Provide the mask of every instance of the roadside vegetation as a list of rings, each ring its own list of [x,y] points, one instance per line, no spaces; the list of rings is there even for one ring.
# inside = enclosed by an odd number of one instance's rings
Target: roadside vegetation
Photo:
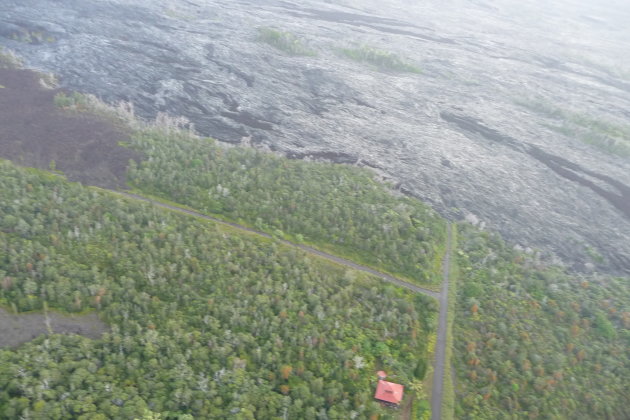
[[[135,131],[124,145],[143,154],[145,158],[138,164],[131,160],[128,171],[128,182],[140,193],[243,224],[278,237],[314,246],[419,284],[437,289],[441,281],[441,260],[445,251],[446,223],[437,213],[419,201],[393,192],[387,185],[375,180],[374,173],[366,169],[337,164],[291,160],[281,156],[247,147],[226,147],[209,138],[201,138],[195,135],[189,122],[183,118],[171,118],[160,113],[155,122],[146,125],[134,117],[132,105],[122,103],[116,107],[109,106],[88,95],[62,93],[55,96],[55,103],[63,109],[96,112],[112,118],[121,119]]]
[[[133,135],[129,147],[147,156],[139,165],[131,164],[128,174],[129,183],[141,192],[187,205],[202,212],[219,215],[227,219],[237,221],[277,236],[313,245],[387,272],[401,276],[423,285],[440,285],[439,268],[445,241],[445,222],[427,206],[416,200],[392,194],[386,186],[375,180],[372,172],[359,168],[334,164],[299,161],[245,147],[225,148],[210,139],[155,130],[145,130]]]
[[[447,333],[446,340],[444,382],[443,386],[442,409],[442,420],[452,420],[457,417],[454,417],[455,401],[454,378],[456,374],[453,368],[454,364],[453,351],[455,342],[453,337],[456,313],[458,280],[460,275],[458,261],[455,255],[458,248],[457,224],[451,224],[451,230],[452,234],[451,239],[451,245],[452,253],[450,257],[449,278],[448,305]]]
[[[409,62],[403,58],[392,52],[385,51],[365,45],[356,47],[339,49],[339,53],[343,56],[357,62],[369,64],[374,66],[381,71],[392,71],[416,73],[421,73],[421,69],[414,64]]]
[[[215,140],[196,136],[186,118],[172,118],[160,113],[155,121],[147,124],[135,118],[132,106],[124,103],[112,108],[90,95],[63,94],[55,96],[55,103],[66,110],[97,112],[110,118],[121,120],[133,130],[130,141],[124,145],[144,155],[140,163],[131,160],[128,171],[128,183],[138,192],[164,201],[183,205],[198,211],[242,224],[278,237],[314,246],[421,285],[437,289],[441,281],[441,261],[445,251],[446,221],[420,201],[393,192],[388,186],[376,180],[372,171],[347,165],[292,160],[282,156],[248,147],[229,147],[218,144]]]
[[[316,52],[312,49],[306,46],[302,40],[292,33],[271,28],[264,27],[258,29],[258,40],[286,53],[295,56],[317,56]]]
[[[66,109],[83,110],[87,109],[90,105],[90,101],[89,96],[77,93],[77,92],[66,93],[64,92],[60,92],[55,94],[53,102],[55,106],[61,108]]]
[[[556,123],[548,124],[546,126],[571,138],[577,139],[583,142],[591,145],[607,153],[627,158],[630,158],[630,125],[623,125],[595,118],[591,116],[560,108],[548,102],[537,100],[517,100],[516,103],[524,107],[556,121]]]
[[[589,419],[613,419],[630,418],[628,402],[628,378],[630,374],[630,288],[629,279],[567,274],[557,267],[548,266],[534,254],[524,254],[509,247],[496,236],[461,225],[459,237],[458,263],[461,271],[455,322],[456,419],[552,418]]]
[[[409,383],[425,372],[428,335],[436,329],[436,301],[395,287],[374,278],[307,256],[303,252],[229,228],[147,205],[65,181],[62,177],[40,171],[22,169],[0,160],[0,303],[16,312],[40,310],[46,307],[72,313],[95,310],[111,329],[97,341],[78,336],[54,335],[40,337],[14,350],[0,350],[0,412],[4,418],[138,418],[151,411],[165,418],[298,418],[309,419],[390,418],[395,414],[372,401],[376,370],[385,369],[396,382]]]

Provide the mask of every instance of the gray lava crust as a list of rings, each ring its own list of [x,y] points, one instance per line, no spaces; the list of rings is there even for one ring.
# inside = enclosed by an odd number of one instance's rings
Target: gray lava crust
[[[550,2],[459,0],[454,2],[395,0],[218,1],[86,0],[4,0],[0,6],[0,42],[25,58],[28,66],[58,74],[65,87],[93,93],[108,101],[131,100],[144,118],[162,111],[190,118],[199,132],[229,143],[250,143],[286,153],[289,157],[324,159],[372,167],[393,181],[401,191],[424,200],[451,219],[469,219],[501,233],[514,244],[538,249],[575,269],[630,273],[630,158],[611,154],[579,139],[579,131],[567,129],[582,116],[613,126],[628,127],[630,118],[630,30],[630,6],[621,1],[588,2],[568,0]],[[421,74],[389,71],[346,59],[339,49],[363,44],[398,54],[423,69]],[[293,33],[318,54],[314,56],[292,56],[256,40],[259,27],[271,27]],[[560,112],[543,112],[547,103]],[[581,131],[605,126],[592,124]]]

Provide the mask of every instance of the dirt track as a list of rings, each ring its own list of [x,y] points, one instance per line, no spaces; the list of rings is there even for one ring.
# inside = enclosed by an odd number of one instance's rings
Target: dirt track
[[[340,257],[314,248],[306,245],[294,243],[283,239],[276,239],[280,242],[292,247],[298,248],[303,250],[310,254],[315,255],[338,264],[357,270],[369,273],[384,280],[417,293],[421,293],[439,300],[440,293],[416,285],[387,274]],[[136,200],[146,201],[156,206],[192,216],[209,220],[226,225],[264,237],[269,238],[273,238],[269,234],[252,229],[232,222],[228,222],[205,214],[150,199],[141,195],[111,190],[111,192]]]
[[[62,171],[70,180],[105,187],[115,188],[125,185],[126,168],[130,159],[135,159],[139,156],[134,152],[119,146],[118,143],[127,139],[127,135],[123,129],[86,113],[75,113],[63,112],[55,107],[53,100],[58,90],[46,89],[39,82],[40,74],[27,70],[0,69],[0,110],[0,157],[9,159],[21,165],[46,169],[50,169],[51,161],[55,161],[56,169]]]
[[[279,241],[289,246],[295,247],[333,262],[342,265],[377,276],[383,280],[405,288],[414,292],[424,294],[439,300],[440,307],[435,356],[432,393],[431,398],[432,420],[440,420],[442,416],[442,405],[445,370],[448,320],[448,293],[450,273],[450,261],[452,249],[452,229],[449,224],[446,249],[443,261],[443,281],[440,293],[407,282],[392,276],[334,255],[316,249],[306,245],[298,244],[285,240],[279,239]],[[162,208],[227,225],[235,228],[268,238],[273,236],[235,223],[229,222],[184,208],[160,202],[140,195],[117,191],[110,191],[131,199],[145,201]]]

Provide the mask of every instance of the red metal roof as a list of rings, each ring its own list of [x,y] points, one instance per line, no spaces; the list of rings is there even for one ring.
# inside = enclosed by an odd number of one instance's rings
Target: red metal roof
[[[382,380],[379,380],[374,397],[375,399],[395,404],[399,404],[402,400],[404,387],[403,385],[397,384]]]

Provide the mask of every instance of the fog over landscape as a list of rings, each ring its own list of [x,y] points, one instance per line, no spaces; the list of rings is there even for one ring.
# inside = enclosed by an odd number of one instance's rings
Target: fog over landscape
[[[378,1],[182,1],[124,0],[101,1],[5,0],[0,5],[0,33],[2,44],[21,55],[28,66],[57,74],[62,86],[100,96],[107,101],[132,101],[139,116],[150,117],[161,111],[190,118],[199,133],[230,143],[248,143],[299,158],[324,159],[374,168],[402,192],[420,198],[454,221],[465,219],[499,232],[515,246],[542,250],[546,258],[556,258],[578,271],[630,272],[630,58],[628,54],[630,6],[624,1]],[[291,36],[303,50],[283,53],[261,39],[261,28]],[[375,63],[369,51],[398,59]]]

